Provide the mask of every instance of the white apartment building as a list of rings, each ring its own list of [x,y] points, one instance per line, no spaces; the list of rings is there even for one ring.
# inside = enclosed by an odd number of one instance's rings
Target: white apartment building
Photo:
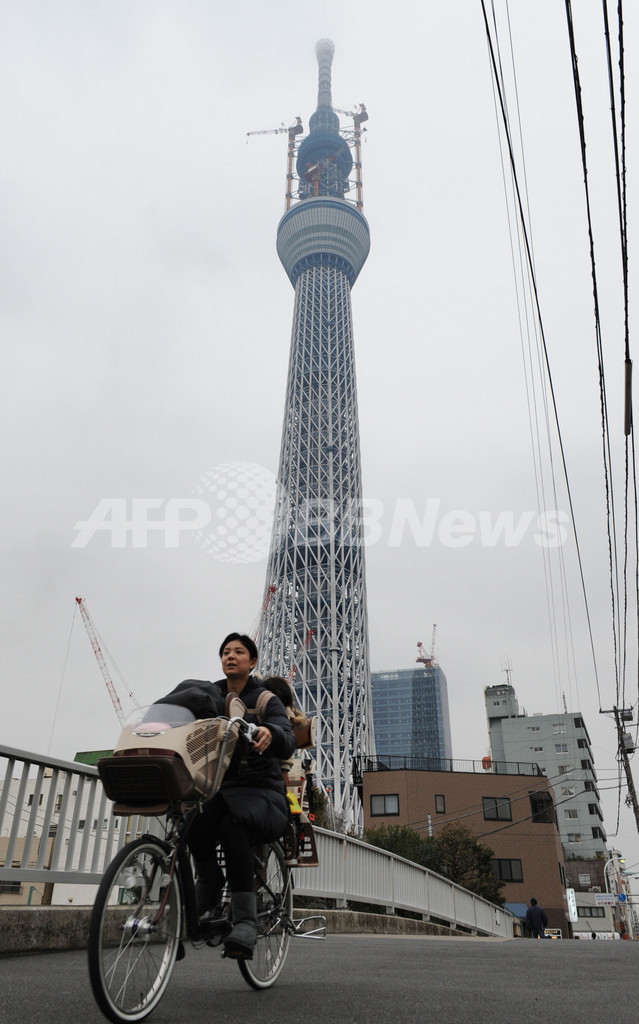
[[[546,775],[554,791],[557,821],[566,857],[606,857],[606,838],[590,739],[583,717],[579,712],[529,715],[520,711],[514,688],[509,684],[486,687],[484,691],[492,761],[497,762],[536,762]]]

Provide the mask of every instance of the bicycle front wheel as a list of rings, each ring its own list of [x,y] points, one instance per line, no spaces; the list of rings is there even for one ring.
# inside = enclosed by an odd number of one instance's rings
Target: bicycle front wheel
[[[89,926],[88,951],[90,982],[98,1005],[107,1018],[114,1022],[140,1021],[150,1013],[162,997],[170,978],[178,950],[182,920],[182,903],[178,877],[168,872],[171,852],[163,843],[150,837],[143,837],[125,846],[107,868],[97,894]]]
[[[258,937],[252,960],[238,960],[240,971],[248,984],[257,989],[269,988],[281,973],[287,955],[290,938],[289,928],[291,924],[293,904],[292,877],[286,863],[283,851],[279,843],[272,843],[269,848],[261,883],[257,893]]]

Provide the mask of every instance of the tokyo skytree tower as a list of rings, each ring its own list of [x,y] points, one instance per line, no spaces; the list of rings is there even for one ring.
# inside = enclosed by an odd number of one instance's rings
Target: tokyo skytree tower
[[[299,122],[289,130],[289,172],[287,180],[287,209],[277,228],[277,252],[295,290],[295,299],[286,400],[278,476],[278,492],[266,581],[266,594],[259,638],[260,672],[287,676],[293,683],[297,701],[309,717],[317,717],[316,749],[317,778],[332,799],[335,811],[350,820],[359,813],[352,778],[353,756],[374,753],[363,536],[360,513],[362,492],[352,321],[351,289],[367,257],[370,245],[368,224],[363,215],[360,146],[362,121],[368,118],[363,104],[352,115],[353,129],[343,132],[331,99],[331,68],[334,50],[331,40],[321,40],[316,47],[319,70],[318,106],[310,118],[309,132],[299,143],[296,138],[303,130]]]

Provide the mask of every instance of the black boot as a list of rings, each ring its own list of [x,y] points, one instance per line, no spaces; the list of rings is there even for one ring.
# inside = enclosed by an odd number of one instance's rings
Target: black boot
[[[257,940],[257,900],[255,892],[238,892],[231,895],[232,923],[233,927],[224,944],[224,956],[235,959],[253,959],[253,950]]]
[[[198,917],[200,917],[208,911],[214,908],[218,897],[224,885],[225,879],[223,873],[216,860],[208,862],[195,862],[197,879],[195,886],[196,905]]]

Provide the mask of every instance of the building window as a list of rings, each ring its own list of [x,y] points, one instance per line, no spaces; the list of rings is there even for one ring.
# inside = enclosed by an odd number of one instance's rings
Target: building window
[[[553,734],[559,734],[566,733],[566,723],[553,723],[552,730],[553,728]]]
[[[578,879],[579,885],[587,887],[591,886],[591,875],[588,873],[578,873]]]
[[[586,740],[580,737],[577,741],[577,747],[581,749],[589,747],[588,746],[588,744]]]
[[[78,822],[78,829],[79,831],[84,830],[86,821],[84,820],[86,819],[80,819]]]
[[[564,815],[566,819],[573,820],[578,820],[578,809],[564,809]]]
[[[446,809],[445,800],[445,795],[439,794],[435,794],[435,807],[436,813],[445,813]]]
[[[390,815],[399,815],[399,798],[398,794],[379,794],[377,795],[371,795],[371,816]]]
[[[556,753],[568,752],[568,744],[566,743],[558,743],[556,744],[555,745],[555,749]]]
[[[567,833],[567,840],[569,844],[576,844],[582,842],[582,833]]]
[[[604,907],[590,906],[577,907],[577,915],[581,918],[604,918],[606,915],[606,910]]]
[[[21,881],[0,881],[0,894],[8,894],[17,895],[21,893]]]
[[[53,811],[58,812],[61,810],[62,806],[62,802],[63,798],[62,794],[58,794],[56,797],[55,807]]]
[[[543,752],[543,746],[535,746],[532,748],[533,752]]]
[[[33,806],[34,794],[30,794],[28,800],[28,806]],[[41,806],[43,801],[43,794],[39,794],[38,806]]]
[[[532,821],[536,823],[546,823],[553,824],[555,821],[553,801],[549,793],[543,792],[534,792],[529,794],[532,816]]]
[[[512,816],[510,799],[505,797],[482,797],[484,817],[485,820],[499,820],[512,821]]]
[[[605,841],[606,837],[605,833],[603,831],[600,827],[592,827],[591,832],[592,830],[592,837],[595,839],[601,839]]]
[[[558,765],[558,775],[570,774],[573,770],[573,765]]]
[[[580,717],[575,717],[574,720],[574,724],[576,728],[584,728],[584,723],[582,718]]]
[[[539,732],[540,730],[540,726],[531,726],[529,727],[531,731]]]
[[[592,765],[590,761],[586,759],[581,761],[581,766],[582,770],[591,771],[592,771]]]
[[[494,875],[499,879],[509,882],[523,882],[522,863],[520,859],[491,859],[491,869]]]

